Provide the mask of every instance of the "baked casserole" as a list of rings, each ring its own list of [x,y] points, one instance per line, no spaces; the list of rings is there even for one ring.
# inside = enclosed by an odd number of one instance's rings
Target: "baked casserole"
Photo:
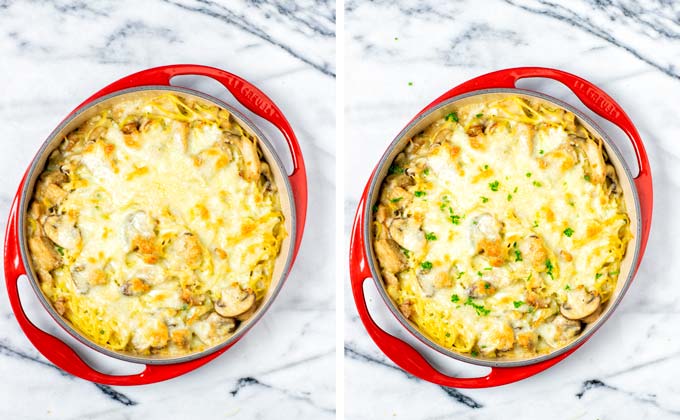
[[[602,140],[584,127],[572,112],[514,94],[490,101],[469,103],[454,110],[413,137],[392,162],[373,209],[372,244],[388,294],[402,313],[429,339],[454,352],[490,359],[525,359],[548,353],[566,346],[582,333],[584,326],[597,320],[615,290],[620,267],[631,237],[630,224],[617,174],[604,149]]]
[[[108,107],[67,135],[52,154],[37,182],[28,211],[27,228],[29,252],[42,289],[56,311],[93,342],[113,351],[141,355],[186,355],[223,343],[257,310],[267,292],[286,231],[276,184],[255,137],[247,132],[227,110],[189,96],[162,92],[140,95]]]

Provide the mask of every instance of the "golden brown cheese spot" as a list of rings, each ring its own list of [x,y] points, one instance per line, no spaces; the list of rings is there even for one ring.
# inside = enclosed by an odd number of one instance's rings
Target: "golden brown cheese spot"
[[[489,264],[495,267],[501,267],[505,262],[505,251],[502,240],[498,239],[491,239],[483,238],[479,240],[477,247],[478,252],[487,258],[489,262]]]
[[[175,329],[171,331],[171,340],[173,344],[179,347],[184,349],[188,348],[190,343],[191,333],[188,329]]]
[[[148,292],[152,287],[144,280],[140,278],[136,277],[125,282],[121,287],[121,293],[127,296],[138,296]]]

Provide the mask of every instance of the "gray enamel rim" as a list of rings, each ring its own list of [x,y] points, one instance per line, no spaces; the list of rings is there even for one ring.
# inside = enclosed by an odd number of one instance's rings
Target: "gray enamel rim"
[[[537,92],[514,88],[500,88],[479,90],[456,96],[445,101],[426,111],[411,122],[401,131],[391,143],[381,158],[370,181],[370,187],[365,201],[363,230],[365,241],[364,246],[373,279],[379,292],[389,309],[402,325],[424,344],[440,353],[463,362],[489,367],[515,367],[536,364],[561,355],[580,345],[590,338],[611,315],[619,304],[629,287],[635,272],[638,261],[641,242],[641,226],[639,197],[630,171],[616,145],[593,120],[574,107],[556,98]],[[519,94],[544,100],[571,112],[591,126],[596,133],[603,139],[614,153],[614,158],[608,152],[610,159],[620,162],[626,177],[630,184],[635,206],[634,213],[637,224],[634,241],[635,245],[631,268],[619,293],[589,331],[584,332],[575,340],[564,347],[557,349],[550,353],[527,359],[517,360],[498,360],[478,358],[455,352],[431,340],[403,316],[387,293],[379,271],[376,266],[376,258],[373,251],[371,230],[372,220],[371,208],[375,201],[384,177],[380,176],[386,166],[391,165],[390,155],[397,149],[403,149],[405,140],[404,136],[431,114],[460,100],[486,94]]]
[[[181,87],[157,85],[149,85],[121,90],[96,99],[72,114],[55,129],[39,149],[30,166],[22,188],[19,209],[19,241],[22,259],[31,285],[42,304],[56,322],[73,337],[83,344],[98,352],[123,361],[142,364],[157,365],[175,364],[199,359],[218,351],[238,341],[261,319],[279,293],[290,271],[296,236],[296,212],[295,203],[286,169],[268,139],[260,129],[240,112],[224,102],[204,93]],[[87,110],[114,97],[155,90],[161,90],[199,97],[230,112],[241,122],[256,135],[259,145],[268,151],[281,174],[291,210],[290,218],[291,228],[289,245],[283,270],[276,286],[269,297],[264,301],[254,317],[248,320],[248,323],[225,341],[217,345],[196,353],[175,357],[144,358],[113,351],[97,344],[76,329],[57,312],[41,290],[31,262],[26,243],[25,226],[26,208],[33,192],[28,189],[31,179],[42,171],[43,167],[38,167],[42,156],[51,144],[62,141],[55,137],[76,118]]]

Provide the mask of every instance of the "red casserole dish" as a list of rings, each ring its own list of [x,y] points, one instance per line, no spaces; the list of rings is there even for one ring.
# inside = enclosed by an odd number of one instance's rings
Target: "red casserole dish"
[[[391,360],[407,372],[427,381],[448,387],[473,388],[493,387],[514,382],[536,374],[558,363],[579,348],[608,318],[621,300],[640,264],[648,238],[651,222],[653,193],[650,167],[642,141],[633,124],[620,106],[604,92],[584,79],[559,70],[535,67],[525,67],[497,71],[475,78],[448,91],[419,112],[390,145],[371,175],[362,196],[354,221],[350,246],[350,276],[354,299],[361,319],[373,341]],[[577,339],[568,345],[545,355],[522,361],[488,360],[461,355],[443,348],[421,333],[398,310],[385,291],[371,243],[372,208],[381,184],[393,159],[412,136],[451,110],[452,105],[462,103],[470,99],[507,94],[519,95],[550,103],[573,112],[585,125],[600,135],[622,181],[635,239],[626,256],[628,265],[622,272],[612,302],[595,323],[589,325]],[[429,347],[457,360],[478,365],[492,367],[488,376],[473,378],[459,378],[448,376],[438,371],[412,346],[382,330],[370,316],[362,284],[368,278],[372,278],[388,307],[405,329]],[[531,77],[541,77],[556,80],[569,87],[589,109],[620,127],[631,141],[636,155],[639,173],[634,179],[610,138],[580,111],[556,99],[540,93],[519,89],[515,85],[518,80]]]
[[[4,269],[10,303],[21,328],[32,343],[43,355],[57,366],[70,374],[98,383],[114,385],[139,385],[162,381],[184,374],[205,364],[223,353],[241,339],[263,315],[280,290],[291,268],[298,251],[303,234],[307,203],[307,184],[305,167],[300,147],[290,125],[278,107],[260,90],[242,78],[220,69],[196,65],[171,65],[147,70],[128,76],[102,89],[73,110],[46,140],[27,171],[19,187],[10,211],[5,240]],[[135,358],[117,354],[91,342],[57,314],[41,291],[32,268],[26,247],[23,220],[34,183],[41,170],[47,155],[60,143],[64,132],[69,132],[77,122],[98,106],[138,92],[156,90],[194,96],[229,110],[243,125],[256,134],[261,149],[272,169],[281,191],[281,199],[290,237],[282,248],[280,275],[275,274],[267,297],[255,314],[226,341],[201,352],[173,359]],[[101,353],[124,360],[146,364],[144,372],[131,375],[110,375],[99,372],[88,365],[74,350],[61,340],[41,330],[30,321],[23,310],[18,291],[18,280],[21,275],[26,275],[46,310],[73,337]],[[172,77],[181,75],[197,75],[210,77],[221,83],[247,109],[270,122],[279,130],[287,142],[292,155],[293,173],[288,175],[264,134],[252,123],[224,102],[192,90],[171,86]]]

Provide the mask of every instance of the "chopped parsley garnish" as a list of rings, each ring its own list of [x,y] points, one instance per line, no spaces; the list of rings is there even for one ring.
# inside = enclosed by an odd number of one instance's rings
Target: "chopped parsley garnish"
[[[430,232],[425,235],[426,240],[431,241],[437,240],[437,236],[434,233]]]
[[[536,309],[532,306],[530,306],[528,310],[528,313],[533,313],[535,310]]]
[[[457,215],[450,215],[450,219],[452,223],[453,224],[457,225],[461,223],[460,222],[461,216]]]
[[[534,221],[533,228],[538,228],[538,226],[539,226],[537,221]]]
[[[447,332],[445,335],[446,337],[450,337],[450,333]]]
[[[425,261],[420,264],[420,267],[425,270],[429,270],[432,269],[433,265],[432,263],[428,261]]]
[[[600,279],[598,278],[602,277],[603,274],[602,273],[598,273],[595,275],[595,279]]]
[[[430,171],[429,168],[426,168],[423,172],[424,175],[427,176],[428,176]]]
[[[408,249],[401,247],[400,247],[403,254],[408,258],[410,255],[410,251]]]
[[[390,202],[395,203],[396,203],[403,199],[403,197],[398,197],[396,198],[390,199]]]
[[[517,249],[514,250],[515,258],[515,262],[519,262],[523,261],[522,257],[521,256],[521,252]]]
[[[567,290],[571,290],[571,287],[567,284],[564,289]]]
[[[538,152],[542,155],[544,154],[544,150],[542,149]]]
[[[489,282],[485,282],[484,287],[486,289],[490,289],[491,285]]]
[[[552,278],[550,279],[554,279],[553,272],[554,271],[552,271],[554,267],[550,259],[547,259],[545,263],[546,268],[547,270],[547,274]]]
[[[507,201],[511,201],[513,197],[512,194],[508,194],[507,197]]]
[[[476,113],[476,118],[481,118],[483,115],[483,113],[478,113],[477,115]]]
[[[416,197],[422,197],[426,195],[427,194],[423,191],[415,191],[414,194]]]
[[[538,181],[533,181],[533,185],[536,187],[541,187],[542,185],[542,183]]]
[[[483,275],[480,270],[479,272],[478,270],[477,275],[480,277],[484,276]]]
[[[518,187],[515,187],[513,191],[513,193],[517,193],[518,191]]]
[[[524,304],[524,302],[522,301],[514,301],[513,304],[515,308],[518,308]]]
[[[459,272],[457,276],[457,279],[459,279],[466,273],[464,272]]]
[[[585,181],[590,182],[591,180],[590,176],[589,175],[585,175],[584,178]]]
[[[468,297],[468,298],[464,304],[468,306],[470,306],[474,308],[477,314],[477,315],[481,315],[485,316],[489,314],[491,311],[490,309],[486,309],[483,305],[477,304],[475,303],[471,297]]]
[[[408,82],[408,86],[413,86],[413,82]]]
[[[372,207],[373,214],[374,213],[378,211],[378,205],[376,204],[375,203]]]
[[[451,297],[451,302],[455,303],[459,301],[460,299],[458,295],[457,294],[453,294]]]
[[[496,180],[490,183],[489,182],[489,187],[492,191],[497,192],[499,188],[499,181]]]
[[[483,170],[486,171],[489,169],[489,165],[487,164],[486,164],[483,166]]]
[[[567,237],[571,237],[573,235],[574,231],[572,228],[568,227],[563,232]]]
[[[608,274],[611,276],[617,275],[621,272],[617,270],[618,271],[609,272]]]
[[[489,200],[489,198],[483,196],[481,197],[482,203],[487,203]]]
[[[392,164],[389,169],[388,172],[390,174],[402,174],[404,173],[404,169],[398,165]]]
[[[58,253],[62,256],[64,256],[64,248],[58,245],[55,245],[55,247]]]
[[[188,304],[184,303],[181,308],[182,312],[183,311],[188,309]]]
[[[473,357],[477,357],[478,356],[478,352],[476,350],[472,350],[471,353],[471,354]]]
[[[483,269],[486,271],[490,271],[493,269],[491,267],[487,267]]]
[[[528,172],[525,174],[527,178],[530,178],[532,175],[532,173],[530,172]]]
[[[101,335],[105,334],[105,330],[101,329],[103,330],[99,330],[99,334]]]
[[[448,114],[447,114],[445,118],[447,122],[448,121],[458,122],[459,120],[456,112],[452,112]]]

